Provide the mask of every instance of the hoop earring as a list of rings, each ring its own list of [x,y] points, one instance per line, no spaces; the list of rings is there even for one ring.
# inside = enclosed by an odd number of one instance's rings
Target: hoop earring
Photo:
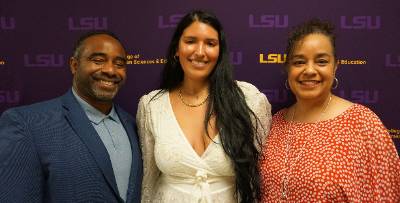
[[[284,85],[285,83],[285,87],[288,91],[290,89],[289,86],[287,78],[285,82]]]
[[[333,83],[337,82],[336,83],[336,84],[332,86],[332,89],[336,89],[338,87],[339,83],[337,78],[336,77],[332,80],[335,81]]]
[[[176,55],[175,54],[173,58],[175,62],[178,62],[179,61],[179,57]]]

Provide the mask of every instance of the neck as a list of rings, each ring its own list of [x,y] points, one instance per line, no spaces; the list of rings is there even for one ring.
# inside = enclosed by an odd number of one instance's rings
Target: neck
[[[112,103],[111,101],[109,102],[96,101],[80,93],[75,86],[74,84],[73,87],[76,93],[79,97],[85,101],[90,105],[100,111],[106,115],[110,113],[112,107]]]
[[[292,119],[295,120],[305,122],[318,122],[322,120],[323,120],[323,114],[325,114],[331,102],[331,99],[333,99],[333,95],[330,93],[320,99],[316,100],[310,100],[298,99],[293,108],[295,109],[295,117]]]
[[[208,95],[208,89],[209,85],[208,81],[204,80],[205,81],[196,81],[188,79],[185,78],[182,83],[181,87],[180,88],[183,94],[190,96],[197,96]]]

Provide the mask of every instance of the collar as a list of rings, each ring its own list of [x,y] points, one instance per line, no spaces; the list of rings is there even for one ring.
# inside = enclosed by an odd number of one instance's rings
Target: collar
[[[89,120],[97,125],[102,121],[107,118],[108,118],[118,123],[119,123],[118,115],[117,114],[113,104],[110,113],[107,115],[98,110],[88,103],[78,95],[76,91],[72,87],[72,92],[74,96],[77,100],[80,105],[83,109],[86,115],[88,116]]]

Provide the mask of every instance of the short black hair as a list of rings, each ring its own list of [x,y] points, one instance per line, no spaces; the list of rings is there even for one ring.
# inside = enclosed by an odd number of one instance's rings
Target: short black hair
[[[98,35],[107,35],[117,40],[125,50],[125,48],[121,42],[121,41],[118,36],[116,36],[113,32],[106,30],[97,30],[95,31],[90,31],[80,36],[78,40],[76,42],[73,49],[72,56],[73,57],[77,59],[79,59],[81,52],[83,42],[87,39],[93,36]]]

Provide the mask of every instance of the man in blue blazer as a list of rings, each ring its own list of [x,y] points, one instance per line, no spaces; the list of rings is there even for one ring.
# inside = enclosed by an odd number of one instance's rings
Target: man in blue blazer
[[[70,60],[70,68],[73,75],[73,87],[63,96],[47,101],[27,106],[10,109],[3,113],[0,119],[0,202],[136,202],[140,202],[140,196],[142,176],[142,160],[137,136],[135,132],[135,120],[117,105],[113,104],[112,100],[126,80],[126,52],[119,39],[111,33],[104,31],[89,33],[81,37],[76,44],[73,56]]]

